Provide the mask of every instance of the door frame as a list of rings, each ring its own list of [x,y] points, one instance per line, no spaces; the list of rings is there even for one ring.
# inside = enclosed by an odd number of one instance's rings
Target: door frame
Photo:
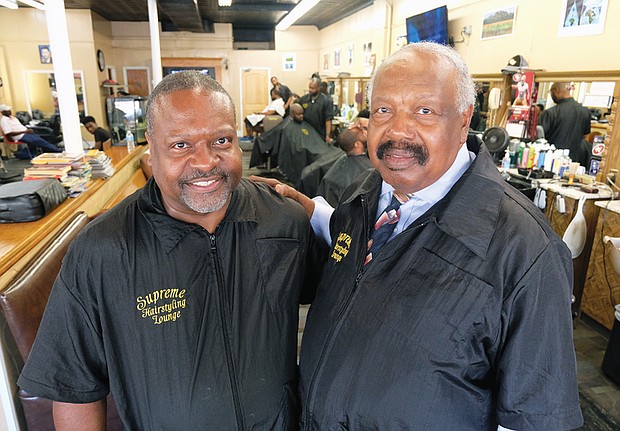
[[[245,67],[239,67],[239,102],[240,104],[239,109],[240,121],[238,121],[239,128],[237,131],[239,135],[240,132],[243,137],[244,129],[244,121],[246,116],[243,109],[244,105],[244,101],[243,97],[244,93],[243,80],[243,72],[251,70],[267,70],[267,86],[268,90],[267,97],[269,101],[269,93],[271,86],[270,78],[272,76],[270,67],[253,67],[247,66]]]

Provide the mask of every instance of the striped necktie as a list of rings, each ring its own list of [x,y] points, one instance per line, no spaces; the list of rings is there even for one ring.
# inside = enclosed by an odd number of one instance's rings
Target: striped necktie
[[[370,240],[368,244],[368,252],[364,265],[368,264],[381,247],[386,243],[393,232],[399,220],[400,214],[400,207],[403,203],[407,202],[412,195],[399,196],[394,192],[390,203],[382,212],[374,225],[370,235]]]

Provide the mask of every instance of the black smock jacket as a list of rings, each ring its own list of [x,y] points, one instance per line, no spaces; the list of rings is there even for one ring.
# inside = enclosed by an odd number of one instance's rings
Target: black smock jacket
[[[330,97],[321,92],[314,100],[310,94],[305,95],[296,101],[304,108],[304,120],[312,126],[319,134],[324,141],[326,138],[327,132],[325,122],[333,119],[333,102]]]
[[[32,352],[18,383],[30,393],[63,402],[86,403],[101,399],[111,390],[126,430],[289,430],[298,428],[298,409],[296,352],[299,303],[309,229],[307,217],[302,207],[263,186],[244,180],[235,189],[225,218],[212,235],[200,226],[179,221],[165,214],[158,187],[151,179],[144,188],[89,225],[72,244],[54,288]]]
[[[307,430],[496,430],[498,425],[517,430],[568,430],[582,425],[578,396],[575,355],[572,340],[571,302],[572,272],[570,252],[527,198],[502,180],[486,149],[470,148],[478,156],[447,196],[381,249],[364,269],[369,226],[373,224],[382,181],[376,170],[349,188],[331,219],[330,230],[334,244],[305,327],[300,362],[300,389],[302,396],[302,429]]]
[[[571,97],[559,100],[557,105],[543,111],[540,116],[539,123],[543,127],[546,140],[557,148],[564,149],[569,149],[569,157],[574,161],[578,161],[585,167],[592,149],[583,137],[591,132],[591,122],[589,110],[576,101]]]

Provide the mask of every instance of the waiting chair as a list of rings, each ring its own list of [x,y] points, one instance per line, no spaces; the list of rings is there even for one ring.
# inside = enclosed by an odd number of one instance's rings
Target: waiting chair
[[[0,314],[0,341],[7,356],[7,373],[12,387],[14,406],[22,429],[33,431],[53,430],[52,401],[31,395],[16,386],[16,380],[31,351],[54,282],[60,270],[62,260],[71,242],[90,220],[86,213],[78,213],[60,229],[48,243],[29,262],[17,275],[0,295],[0,306],[2,310]],[[113,399],[108,395],[108,410],[107,427],[109,431],[123,429]]]

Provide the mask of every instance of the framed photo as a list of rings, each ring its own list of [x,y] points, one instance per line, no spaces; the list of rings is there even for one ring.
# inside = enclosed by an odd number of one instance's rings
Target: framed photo
[[[353,64],[353,58],[354,46],[355,45],[351,44],[347,46],[348,56],[348,65],[350,68]]]
[[[324,54],[323,57],[323,70],[325,71],[329,70],[329,54]]]
[[[372,42],[368,42],[368,43],[363,44],[363,65],[365,66],[369,66],[371,61],[372,49]]]
[[[509,36],[513,34],[517,6],[513,5],[484,13],[483,18],[481,39],[490,39],[500,37]]]
[[[292,72],[296,71],[296,54],[294,53],[287,53],[283,54],[283,70],[287,72]]]
[[[52,61],[52,56],[51,49],[49,45],[38,45],[38,49],[39,53],[40,61],[43,64],[52,64],[53,60]]]
[[[334,53],[334,66],[335,68],[339,68],[341,63],[340,61],[341,51],[339,50],[335,50]]]
[[[558,33],[558,37],[564,37],[590,35],[601,34],[603,33],[608,4],[608,0],[562,0],[562,7]]]

